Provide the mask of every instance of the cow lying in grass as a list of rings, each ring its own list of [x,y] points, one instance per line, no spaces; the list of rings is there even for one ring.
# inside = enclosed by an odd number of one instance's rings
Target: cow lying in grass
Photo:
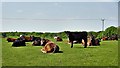
[[[40,46],[41,44],[41,38],[40,37],[36,37],[35,40],[34,40],[32,45],[35,46]]]
[[[17,39],[13,38],[7,38],[7,41],[9,42],[13,42]]]
[[[92,42],[90,41],[92,40],[89,36],[87,39],[87,46],[91,46]],[[82,45],[85,45],[85,42],[82,38]]]
[[[42,46],[45,46],[40,50],[44,53],[55,53],[59,51],[59,47],[53,42],[47,39],[42,39],[41,42]]]
[[[98,39],[93,38],[95,37],[91,38],[93,37],[88,37],[87,40],[87,46],[95,46],[100,45],[100,40]],[[85,43],[83,39],[82,40],[82,44],[85,45]]]
[[[19,37],[18,39],[14,41],[12,45],[13,47],[26,46],[25,41],[20,39]]]
[[[36,37],[32,36],[27,37],[23,35],[20,35],[20,39],[25,40],[25,42],[34,42],[33,45],[38,45],[38,41],[42,39],[40,37]]]
[[[20,39],[25,40],[25,42],[32,42],[34,39],[33,40],[34,36],[27,37],[23,35],[20,35]]]
[[[102,39],[103,41],[108,40],[108,37],[103,37]]]
[[[110,37],[104,36],[106,37],[102,37],[102,39],[103,41],[108,40],[118,40],[118,36],[116,35],[111,35]]]
[[[63,41],[62,38],[58,37],[57,37],[56,41]]]
[[[63,41],[61,37],[57,36],[53,38],[57,41]]]

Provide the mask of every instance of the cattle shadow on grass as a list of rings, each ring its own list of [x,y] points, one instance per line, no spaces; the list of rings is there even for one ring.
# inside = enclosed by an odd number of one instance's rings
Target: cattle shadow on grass
[[[10,46],[13,48],[25,48],[27,46]]]
[[[86,48],[84,49],[91,48],[97,48],[101,46],[89,46]],[[85,47],[72,47],[75,48],[82,48],[83,49]]]
[[[57,53],[63,53],[63,51],[57,51],[59,52],[54,52]]]

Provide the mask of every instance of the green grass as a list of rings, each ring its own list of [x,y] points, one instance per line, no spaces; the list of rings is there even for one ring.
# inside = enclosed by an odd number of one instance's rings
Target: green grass
[[[68,45],[65,39],[63,42],[55,42],[55,40],[51,39],[53,41],[60,47],[60,51],[63,51],[63,53],[46,54],[44,54],[39,50],[43,47],[41,46],[32,46],[32,43],[30,42],[26,42],[27,46],[23,47],[14,47],[10,46],[13,44],[10,42],[9,43],[5,40],[7,39],[2,39],[2,66],[117,66],[118,64],[118,41],[102,41],[100,46],[88,46],[88,48],[82,48],[84,47],[80,44],[74,44],[74,47],[72,48],[71,49],[69,43]]]

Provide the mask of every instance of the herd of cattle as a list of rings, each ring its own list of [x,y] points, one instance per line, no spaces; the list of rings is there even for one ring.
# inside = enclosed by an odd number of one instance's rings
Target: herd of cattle
[[[14,47],[25,46],[26,46],[26,43],[24,42],[33,42],[32,45],[35,46],[42,46],[44,47],[40,50],[44,53],[54,53],[59,51],[59,47],[53,42],[47,39],[42,39],[39,37],[35,37],[33,36],[27,37],[23,35],[20,36],[20,37],[16,39],[14,38],[7,38],[8,43],[9,42],[13,42],[12,46]]]
[[[24,42],[32,42],[32,45],[35,46],[42,46],[44,47],[40,50],[44,53],[52,53],[59,52],[59,46],[53,42],[48,39],[43,39],[39,37],[35,37],[33,36],[27,37],[23,35],[20,35],[20,37],[16,39],[17,38],[7,38],[8,43],[9,42],[13,42],[12,46],[15,47],[22,46],[26,46],[26,43]],[[72,48],[74,43],[82,43],[82,44],[84,47],[85,48],[88,46],[96,46],[100,45],[100,41],[102,40],[98,39],[97,39],[93,36],[89,36],[88,37],[87,32],[66,32],[67,35],[69,39],[68,43],[71,43],[71,48]],[[56,36],[53,38],[57,41],[62,41],[64,40],[60,37]],[[116,38],[115,36],[115,40],[118,40]],[[107,40],[105,39],[103,38],[103,40]]]
[[[118,36],[116,35],[112,35],[111,37],[107,37],[107,36],[102,38],[102,40],[118,40]]]

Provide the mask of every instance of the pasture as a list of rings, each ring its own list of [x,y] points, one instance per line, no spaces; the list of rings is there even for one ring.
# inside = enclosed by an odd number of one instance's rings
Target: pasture
[[[89,46],[86,48],[85,48],[80,44],[74,44],[74,47],[72,48],[70,48],[70,44],[68,44],[66,39],[62,39],[65,40],[61,42],[57,42],[53,39],[49,39],[55,42],[60,48],[61,53],[48,54],[44,54],[39,50],[43,47],[41,46],[32,46],[32,42],[27,42],[26,44],[27,46],[16,47],[12,47],[12,43],[10,41],[9,44],[6,40],[6,38],[2,38],[2,66],[118,66],[118,41],[102,41],[100,46]]]

